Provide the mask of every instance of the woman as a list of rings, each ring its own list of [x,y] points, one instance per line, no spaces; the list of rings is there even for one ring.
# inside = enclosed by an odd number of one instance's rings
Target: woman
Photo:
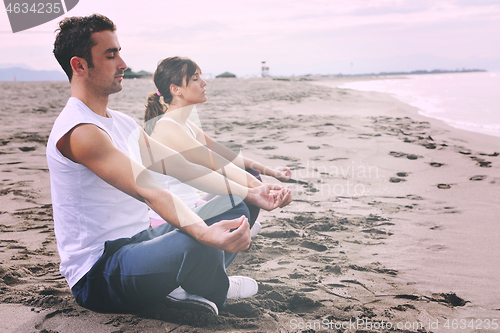
[[[205,89],[206,83],[201,77],[201,71],[197,64],[188,58],[176,57],[171,57],[160,62],[154,74],[154,82],[158,90],[148,96],[145,113],[145,130],[154,139],[180,153],[188,160],[193,163],[199,164],[223,174],[235,182],[250,188],[261,186],[260,174],[272,176],[281,181],[288,181],[292,175],[289,168],[271,169],[253,160],[235,153],[217,142],[206,134],[188,118],[196,104],[206,102],[207,98]],[[209,195],[201,199],[194,188],[166,175],[165,181],[170,191],[178,196],[192,209],[205,219],[230,208],[235,204],[231,195],[227,197],[213,197]],[[253,227],[259,212],[259,208],[249,205],[250,215],[249,223]],[[153,210],[150,214],[152,227],[165,222]],[[286,197],[281,206],[282,207],[291,202],[291,194],[287,189]],[[258,222],[252,231],[253,235],[261,228]]]

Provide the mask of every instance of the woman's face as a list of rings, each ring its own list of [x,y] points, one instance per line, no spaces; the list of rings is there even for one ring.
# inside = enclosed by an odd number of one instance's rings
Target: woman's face
[[[186,87],[186,81],[185,77],[183,87],[179,88],[183,98],[187,104],[187,105],[203,103],[207,101],[206,90],[205,88],[207,84],[201,77],[199,70],[190,77],[189,82]]]

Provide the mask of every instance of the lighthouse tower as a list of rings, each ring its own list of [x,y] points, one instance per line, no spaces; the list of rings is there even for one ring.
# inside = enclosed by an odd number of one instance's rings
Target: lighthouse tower
[[[262,72],[261,76],[264,77],[270,76],[269,75],[269,67],[265,65],[267,63],[264,61],[262,61]]]

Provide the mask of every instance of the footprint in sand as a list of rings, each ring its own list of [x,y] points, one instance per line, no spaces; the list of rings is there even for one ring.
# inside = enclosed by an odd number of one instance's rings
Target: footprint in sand
[[[486,178],[488,177],[485,175],[477,175],[470,178],[471,181],[480,181],[485,179]]]
[[[308,146],[309,149],[314,150],[320,149],[320,147],[318,146]]]
[[[491,162],[487,161],[478,161],[478,165],[481,167],[487,167],[487,168],[491,167]]]
[[[479,155],[486,156],[495,157],[499,155],[500,155],[500,153],[496,152],[495,152],[491,154],[481,153],[479,153]]]
[[[24,152],[33,151],[37,148],[35,147],[19,147],[19,151],[20,150]]]
[[[293,238],[301,236],[296,232],[292,230],[288,230],[286,231],[280,231],[266,232],[261,232],[260,235],[267,238]]]
[[[248,144],[252,144],[259,143],[263,142],[263,140],[257,139],[258,140],[253,139],[251,140],[247,140],[246,143]]]
[[[441,251],[447,249],[447,247],[445,245],[441,244],[434,244],[436,245],[432,245],[427,248],[428,249],[434,251]]]
[[[323,252],[327,250],[327,247],[323,245],[308,241],[304,241],[299,245],[302,247],[311,249],[319,252]]]
[[[392,177],[388,180],[392,183],[397,183],[406,181],[406,179],[396,177]]]
[[[491,162],[475,156],[471,156],[470,158],[478,163],[476,164],[479,165],[481,167],[491,167]]]
[[[426,143],[421,145],[428,149],[436,149],[436,145],[433,143]]]
[[[415,160],[419,158],[419,156],[414,154],[409,154],[402,152],[401,152],[392,151],[388,154],[395,157],[406,157],[411,160]]]
[[[398,172],[397,175],[399,177],[406,177],[410,174],[407,172]]]
[[[273,155],[268,157],[270,159],[281,159],[287,161],[297,162],[300,160],[297,158],[287,156],[277,155]]]
[[[317,137],[320,137],[332,135],[330,134],[332,133],[321,131],[319,132],[311,133],[307,134],[313,136]]]
[[[446,303],[452,306],[452,307],[463,306],[470,302],[470,301],[462,299],[454,293],[433,293],[432,295],[432,299],[438,302],[445,303]]]
[[[443,163],[433,162],[431,162],[429,163],[429,164],[434,167],[440,167],[446,164]]]
[[[406,153],[400,152],[392,151],[388,154],[394,157],[403,157],[407,155]]]

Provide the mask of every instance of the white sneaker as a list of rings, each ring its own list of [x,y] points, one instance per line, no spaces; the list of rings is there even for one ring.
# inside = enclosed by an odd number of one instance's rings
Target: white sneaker
[[[261,226],[260,222],[256,221],[252,227],[251,230],[251,238],[252,238],[257,235],[260,231],[262,226]]]
[[[229,299],[245,298],[250,297],[254,295],[258,292],[258,286],[257,282],[253,279],[247,277],[239,276],[230,276],[229,279],[230,284],[229,287],[228,292],[226,297]]]
[[[179,287],[166,296],[167,302],[175,308],[180,309],[186,309],[198,311],[209,312],[213,314],[218,315],[218,309],[216,304],[203,297],[196,295],[189,294],[185,290]]]

